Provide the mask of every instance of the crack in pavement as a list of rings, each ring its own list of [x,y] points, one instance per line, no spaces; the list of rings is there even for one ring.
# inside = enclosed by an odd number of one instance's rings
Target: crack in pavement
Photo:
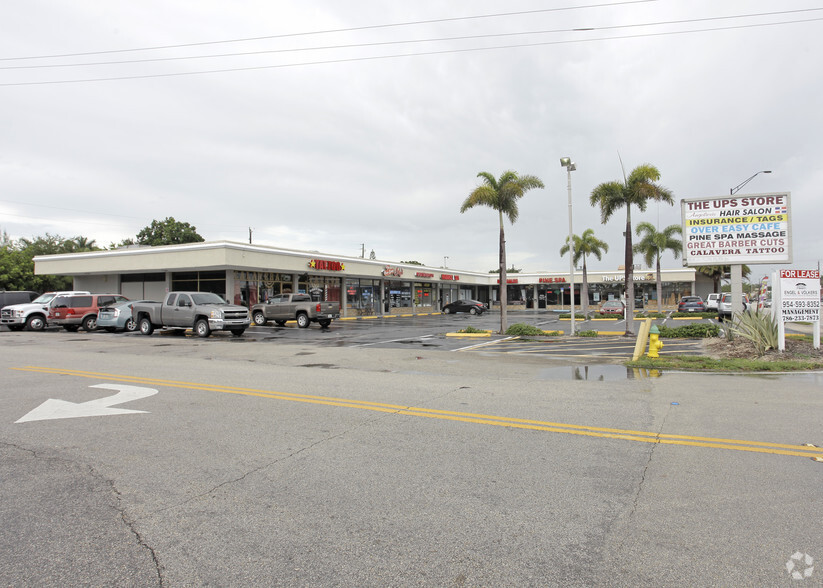
[[[7,447],[31,454],[35,459],[60,462],[65,465],[78,466],[85,468],[91,477],[104,483],[110,490],[115,499],[114,510],[119,514],[120,518],[125,526],[135,538],[137,545],[148,551],[152,559],[158,579],[158,585],[162,587],[164,583],[162,568],[155,550],[149,545],[136,528],[136,520],[129,519],[126,509],[123,505],[123,498],[121,493],[117,488],[114,480],[107,478],[91,465],[78,460],[74,460],[58,455],[45,456],[33,449],[3,440],[1,444]]]
[[[659,445],[660,437],[665,426],[666,421],[671,411],[671,405],[669,405],[658,430],[655,436],[655,442],[651,444],[648,457],[643,469],[640,480],[638,484],[637,491],[634,496],[633,505],[628,518],[631,519],[635,514],[638,506],[639,500],[643,490],[647,472],[650,466],[657,446]]]
[[[207,490],[182,501],[150,512],[145,516],[154,516],[169,510],[177,508],[210,495],[226,486],[235,484],[254,474],[281,463],[325,443],[344,436],[370,424],[389,418],[411,408],[411,406],[406,406],[393,411],[384,413],[368,419],[340,432],[316,441],[294,451],[287,455],[249,470],[237,477],[220,483]],[[458,387],[458,388],[430,398],[425,403],[421,403],[421,406],[446,397],[456,390],[464,389],[467,387]]]

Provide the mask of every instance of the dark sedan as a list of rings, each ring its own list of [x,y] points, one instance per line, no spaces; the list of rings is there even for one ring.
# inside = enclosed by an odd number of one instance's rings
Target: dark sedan
[[[466,312],[479,315],[487,310],[486,306],[481,302],[474,300],[460,300],[444,305],[443,312],[447,314],[451,314],[459,312]]]
[[[706,312],[706,306],[702,298],[695,296],[683,296],[678,305],[678,312]]]

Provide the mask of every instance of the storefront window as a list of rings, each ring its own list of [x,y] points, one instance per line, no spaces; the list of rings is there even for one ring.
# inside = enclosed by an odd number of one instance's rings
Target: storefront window
[[[171,290],[177,291],[212,292],[224,297],[226,296],[226,271],[194,271],[192,272],[176,272],[172,273],[171,286]]]

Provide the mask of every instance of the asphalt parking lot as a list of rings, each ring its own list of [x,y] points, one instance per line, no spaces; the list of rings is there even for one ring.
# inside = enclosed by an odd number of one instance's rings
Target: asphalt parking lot
[[[292,321],[281,327],[270,323],[264,326],[251,325],[242,337],[236,338],[227,333],[212,333],[211,340],[238,344],[257,343],[311,344],[323,347],[353,347],[395,349],[430,349],[458,352],[523,354],[607,361],[628,359],[633,354],[636,338],[623,336],[626,321],[613,319],[576,320],[575,331],[597,331],[598,337],[547,337],[543,340],[527,340],[498,335],[500,318],[498,313],[488,313],[478,316],[467,314],[446,315],[438,313],[411,316],[361,317],[334,321],[330,327],[322,328],[315,324],[307,329],[301,329]],[[523,323],[535,326],[545,331],[553,331],[568,335],[571,321],[559,318],[555,312],[509,311],[508,324]],[[145,337],[137,333],[77,332],[69,333],[57,328],[50,328],[41,333],[31,333],[37,336],[60,336],[69,341],[86,339],[90,337]],[[660,354],[699,354],[703,346],[699,340],[673,340],[666,340]],[[469,326],[479,329],[493,331],[487,337],[457,336],[459,331]],[[678,319],[667,324],[679,326],[694,321]],[[151,337],[166,337],[170,333],[157,332]],[[635,321],[635,330],[639,329],[640,321]],[[664,319],[657,323],[666,324]]]

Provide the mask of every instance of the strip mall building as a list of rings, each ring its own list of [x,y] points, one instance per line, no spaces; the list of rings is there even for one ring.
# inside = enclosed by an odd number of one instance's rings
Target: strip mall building
[[[168,291],[181,290],[215,292],[238,304],[255,304],[279,293],[298,292],[311,294],[315,299],[340,302],[342,316],[400,314],[437,312],[447,303],[459,299],[474,299],[493,305],[497,303],[499,282],[497,274],[438,268],[224,241],[154,247],[131,247],[113,250],[42,256],[35,257],[35,274],[72,276],[75,289],[104,293],[120,293],[132,299],[162,300]],[[558,309],[569,304],[568,272],[510,273],[507,280],[509,309]],[[695,293],[703,295],[711,291],[711,281],[689,268],[662,270],[663,302],[670,306],[683,295]],[[604,300],[620,298],[623,290],[624,272],[620,270],[611,272],[588,272],[590,305],[595,305]],[[656,300],[655,272],[635,269],[635,297],[645,302]],[[575,275],[575,303],[579,305],[582,272]]]

